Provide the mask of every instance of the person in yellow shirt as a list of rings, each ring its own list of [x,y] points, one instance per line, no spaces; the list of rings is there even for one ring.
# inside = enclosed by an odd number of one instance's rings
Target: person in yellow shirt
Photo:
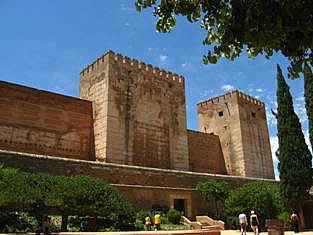
[[[150,231],[151,229],[151,219],[149,215],[147,214],[145,218],[145,230]]]
[[[155,214],[154,218],[155,230],[159,230],[162,228],[160,227],[161,221],[161,217],[159,213]]]

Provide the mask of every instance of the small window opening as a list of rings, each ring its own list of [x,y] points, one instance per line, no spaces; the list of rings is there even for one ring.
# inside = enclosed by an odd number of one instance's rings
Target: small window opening
[[[219,111],[221,112],[218,112],[218,114],[220,117],[223,116],[223,111]]]
[[[254,119],[256,117],[256,113],[252,112],[251,115]]]

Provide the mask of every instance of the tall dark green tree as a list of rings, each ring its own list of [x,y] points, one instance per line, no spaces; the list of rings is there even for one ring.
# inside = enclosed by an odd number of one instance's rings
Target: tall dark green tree
[[[307,63],[306,65],[305,63],[304,70],[304,90],[305,102],[305,106],[307,111],[309,126],[309,134],[311,146],[313,147],[313,76],[312,71]]]
[[[299,119],[294,110],[292,98],[287,84],[283,76],[281,69],[278,64],[277,69],[277,80],[278,84],[277,93],[278,110],[276,118],[278,122],[277,127],[278,131],[279,149],[278,158],[279,160],[278,169],[280,173],[280,190],[281,196],[286,205],[293,209],[297,209],[301,201],[305,199],[312,184],[312,157],[304,138]]]

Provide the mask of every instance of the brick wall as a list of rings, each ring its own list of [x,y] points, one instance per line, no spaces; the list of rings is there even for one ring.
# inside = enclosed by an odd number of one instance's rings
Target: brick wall
[[[0,148],[3,149],[24,152],[55,156],[59,156],[76,159],[94,160],[93,145],[92,114],[92,106],[91,102],[27,87],[6,82],[0,81]]]
[[[188,141],[189,157],[190,169],[191,171],[207,173],[220,174],[227,174],[224,158],[220,143],[219,137],[216,135],[199,132],[188,130]]]

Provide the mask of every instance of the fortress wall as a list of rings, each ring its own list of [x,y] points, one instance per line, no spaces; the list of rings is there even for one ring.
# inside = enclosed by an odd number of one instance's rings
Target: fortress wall
[[[45,173],[53,175],[89,175],[104,180],[117,187],[120,191],[124,192],[128,200],[130,200],[137,209],[143,209],[150,208],[154,204],[168,205],[169,207],[173,207],[173,199],[178,198],[186,199],[187,205],[187,216],[191,217],[206,212],[211,205],[201,200],[199,195],[195,189],[196,185],[200,182],[204,182],[209,179],[222,180],[227,182],[234,187],[241,186],[250,182],[259,181],[263,181],[275,183],[275,180],[268,180],[244,177],[211,174],[152,168],[122,165],[116,164],[77,160],[36,155],[21,153],[9,152],[0,150],[0,163],[7,167],[12,167],[21,169],[28,172]]]
[[[184,78],[176,74],[171,73],[125,56],[109,51],[94,62],[81,71],[81,97],[86,98],[95,102],[94,107],[97,116],[94,115],[95,123],[95,131],[96,153],[97,160],[113,163],[174,169],[181,169],[188,170],[189,166],[188,159],[188,152],[186,128],[186,120]],[[85,92],[89,89],[94,89],[100,91],[97,93],[91,93]],[[105,146],[105,151],[99,151],[100,146]],[[99,126],[103,126],[102,130],[98,130]],[[97,133],[102,136],[98,138]]]
[[[6,82],[0,81],[0,149],[55,156],[65,156],[73,159],[94,160],[93,145],[92,114],[92,107],[91,102],[36,89]]]
[[[226,175],[227,171],[225,166],[225,162],[219,138],[219,136],[195,131],[188,130],[188,140],[190,171],[218,174],[222,174]]]

